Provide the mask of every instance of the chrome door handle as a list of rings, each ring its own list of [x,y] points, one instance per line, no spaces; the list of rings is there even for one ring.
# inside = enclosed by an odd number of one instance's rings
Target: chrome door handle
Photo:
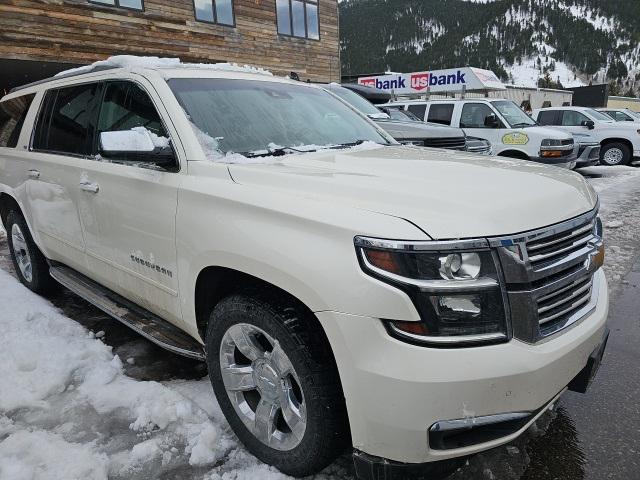
[[[38,170],[32,169],[28,171],[28,176],[33,179],[39,179],[40,177],[40,173]]]
[[[79,185],[80,189],[94,194],[99,192],[99,186],[97,183],[85,182],[81,182]]]

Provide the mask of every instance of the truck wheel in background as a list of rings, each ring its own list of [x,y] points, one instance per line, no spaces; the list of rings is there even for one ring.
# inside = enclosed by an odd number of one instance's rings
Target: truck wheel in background
[[[314,315],[281,294],[256,293],[249,294],[234,294],[220,301],[211,313],[206,336],[207,365],[214,391],[222,410],[235,433],[250,452],[261,460],[292,476],[307,476],[318,472],[327,466],[351,444],[344,398],[334,358],[324,332]]]
[[[49,275],[49,266],[46,259],[33,240],[23,215],[18,211],[13,209],[9,211],[5,220],[5,226],[7,233],[7,239],[16,274],[21,283],[34,292],[40,294],[46,294],[51,292],[57,288],[59,284]]]
[[[603,146],[600,155],[600,160],[602,164],[610,166],[621,165],[627,165],[630,163],[632,154],[628,146],[623,143],[617,142],[612,142]]]

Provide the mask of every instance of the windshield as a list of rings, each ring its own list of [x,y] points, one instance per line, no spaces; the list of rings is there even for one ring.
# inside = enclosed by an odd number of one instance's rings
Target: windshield
[[[507,122],[511,128],[530,127],[538,124],[522,110],[512,101],[495,101],[491,103],[497,109]]]
[[[593,109],[586,109],[585,112],[589,114],[592,118],[597,119],[595,120],[611,123],[615,122],[612,118],[605,114],[601,112],[597,111]]]
[[[358,94],[348,89],[336,84],[332,84],[327,87],[330,92],[338,96],[345,101],[364,114],[373,118],[390,118],[387,114],[383,113],[370,102]]]
[[[383,144],[390,144],[376,128],[347,106],[322,89],[303,85],[266,81],[200,78],[196,79],[170,79],[168,83],[180,104],[193,124],[206,135],[218,151],[225,153],[250,153],[284,147],[335,146],[360,143],[367,141]]]
[[[417,116],[408,111],[403,111],[396,108],[388,108],[389,115],[393,120],[406,121],[421,122]]]
[[[624,112],[636,120],[640,120],[640,113],[633,111],[629,109],[625,109]]]

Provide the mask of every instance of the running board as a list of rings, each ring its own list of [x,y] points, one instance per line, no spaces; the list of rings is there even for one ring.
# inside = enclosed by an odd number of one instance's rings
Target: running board
[[[100,285],[83,275],[70,268],[56,264],[50,267],[50,273],[53,278],[71,291],[157,345],[171,352],[194,359],[205,361],[205,354],[202,345],[190,336],[175,326],[150,312],[136,305],[110,290]]]

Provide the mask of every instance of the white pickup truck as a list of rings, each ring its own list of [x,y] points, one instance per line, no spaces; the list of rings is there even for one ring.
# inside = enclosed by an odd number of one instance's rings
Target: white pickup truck
[[[592,108],[591,107],[556,107],[534,110],[533,117],[542,125],[573,133],[580,133],[587,134],[601,144],[600,160],[603,164],[611,166],[628,164],[635,160],[640,160],[640,125],[634,122],[617,122],[609,116]]]
[[[574,139],[571,135],[554,129],[541,127],[512,101],[501,99],[469,98],[471,99],[427,100],[415,100],[397,101],[383,105],[388,108],[399,108],[407,110],[425,121],[460,128],[469,136],[477,137],[489,141],[492,145],[492,155],[523,159],[571,169],[575,167],[577,158]]]
[[[607,339],[608,291],[602,268],[604,253],[597,194],[577,173],[528,162],[401,146],[366,117],[321,88],[227,65],[191,67],[171,61],[125,66],[117,59],[14,90],[0,101],[0,211],[19,280],[34,292],[46,293],[60,283],[156,343],[176,353],[205,361],[217,400],[235,433],[254,455],[293,477],[317,473],[348,448],[353,450],[357,476],[364,479],[406,478],[407,472],[450,468],[451,461],[509,442],[521,434],[568,389],[584,392],[599,366]]]

